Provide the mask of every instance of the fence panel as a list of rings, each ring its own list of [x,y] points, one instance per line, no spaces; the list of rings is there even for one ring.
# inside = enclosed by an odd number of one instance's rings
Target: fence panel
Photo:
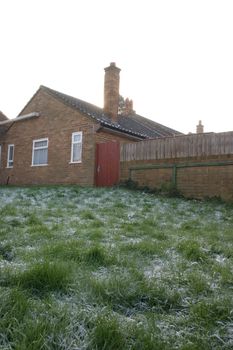
[[[130,144],[121,144],[121,161],[143,160],[162,159],[183,158],[190,157],[218,155],[233,154],[233,132],[227,132],[223,133],[213,133],[195,134],[185,135],[148,140]]]

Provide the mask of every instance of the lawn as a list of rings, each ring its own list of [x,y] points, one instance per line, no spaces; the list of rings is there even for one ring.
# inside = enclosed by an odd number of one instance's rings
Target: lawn
[[[102,189],[66,186],[64,187],[0,188],[0,349],[33,350],[45,349],[88,350],[140,350],[179,349],[184,350],[233,349],[233,205],[216,202],[208,202],[160,197],[150,194],[118,188]]]

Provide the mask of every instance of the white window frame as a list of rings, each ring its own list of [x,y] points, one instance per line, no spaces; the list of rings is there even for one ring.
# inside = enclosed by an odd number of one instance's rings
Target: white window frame
[[[48,138],[43,138],[34,140],[33,139],[32,155],[32,162],[31,166],[33,167],[42,166],[47,166],[48,164],[48,162],[44,164],[34,164],[34,152],[35,150],[46,149],[48,150],[49,141]],[[35,147],[35,143],[37,142],[41,142],[43,141],[47,141],[47,146]]]
[[[13,168],[14,162],[14,144],[9,144],[8,147],[7,162],[7,168]],[[12,159],[8,158],[10,157],[10,150],[11,146],[13,148]],[[12,165],[10,165],[10,162],[12,162]]]
[[[71,157],[70,164],[81,163],[82,161],[82,148],[83,132],[81,131],[77,132],[73,132],[72,134],[71,151]],[[73,148],[75,144],[81,144],[81,155],[80,160],[76,161],[73,160]],[[76,136],[79,135],[81,136],[80,141],[74,141],[74,137]]]

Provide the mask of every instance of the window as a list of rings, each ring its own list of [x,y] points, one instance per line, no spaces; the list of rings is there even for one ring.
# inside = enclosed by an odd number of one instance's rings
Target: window
[[[71,155],[71,163],[79,163],[81,162],[82,150],[82,132],[75,132],[73,133],[72,134],[72,138]]]
[[[12,168],[13,167],[14,157],[14,146],[15,145],[11,144],[9,145],[8,146],[8,153],[7,162],[7,166],[8,168]]]
[[[48,164],[48,138],[44,138],[46,139],[41,139],[35,140],[33,141],[32,160],[32,166],[43,166]]]

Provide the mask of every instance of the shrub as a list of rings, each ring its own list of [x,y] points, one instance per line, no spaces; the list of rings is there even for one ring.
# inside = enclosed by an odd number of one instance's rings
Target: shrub
[[[138,182],[131,180],[133,179],[129,179],[125,181],[120,183],[120,186],[125,187],[131,190],[137,190],[142,191],[148,193],[156,194],[160,194],[169,197],[177,197],[182,198],[183,196],[179,190],[177,189],[176,185],[170,182],[171,183],[164,183],[159,187],[161,188],[153,188],[146,186],[140,186],[138,183]]]
[[[125,187],[132,190],[135,190],[139,188],[139,186],[137,182],[132,180],[133,179],[127,179],[126,181],[122,181],[120,184],[121,187]]]
[[[159,191],[162,194],[169,197],[183,197],[181,193],[177,188],[175,184],[170,182],[171,183],[163,183],[160,188]]]

